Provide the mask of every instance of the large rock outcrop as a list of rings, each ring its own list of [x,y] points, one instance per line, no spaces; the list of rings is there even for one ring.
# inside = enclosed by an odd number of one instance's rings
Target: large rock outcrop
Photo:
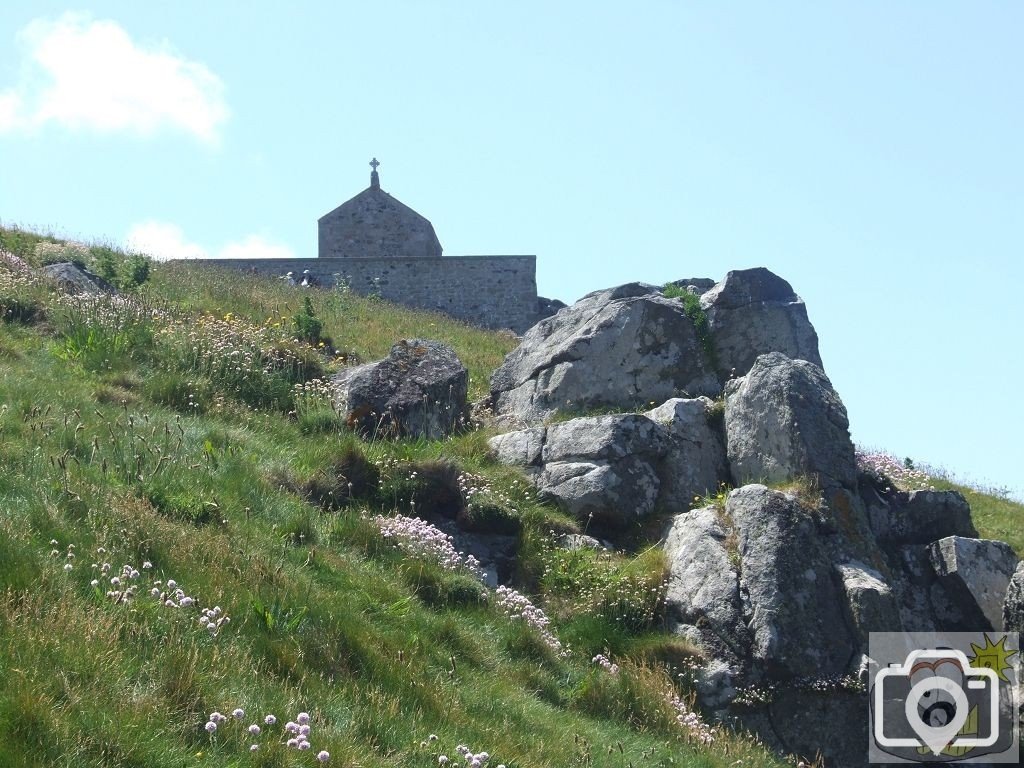
[[[420,339],[401,340],[391,347],[389,356],[383,360],[343,370],[332,379],[334,405],[344,417],[349,427],[363,434],[385,437],[421,437],[427,439],[440,439],[451,434],[465,423],[467,407],[468,373],[452,348],[440,342]]]
[[[669,571],[665,608],[678,633],[701,648],[705,661],[697,682],[699,701],[712,711],[746,724],[778,750],[812,759],[819,748],[829,767],[866,765],[864,695],[857,687],[871,667],[869,636],[874,632],[931,632],[1024,629],[1024,569],[1008,544],[979,539],[966,499],[955,491],[903,491],[879,473],[858,470],[845,407],[824,373],[805,308],[788,284],[765,270],[734,271],[700,298],[708,319],[725,402],[673,397],[647,412],[584,417],[548,426],[536,420],[561,407],[634,406],[669,379],[664,371],[657,386],[639,372],[620,375],[638,365],[644,349],[660,364],[677,365],[674,382],[708,375],[708,368],[692,368],[692,353],[670,364],[672,343],[643,329],[642,317],[667,327],[672,308],[648,286],[634,285],[597,293],[558,313],[558,323],[534,328],[491,381],[500,413],[524,415],[534,426],[492,438],[491,449],[500,461],[522,467],[541,492],[581,518],[606,525],[606,533],[649,515],[672,514],[663,543]],[[691,508],[730,477],[737,487],[713,505]],[[678,284],[693,294],[707,285],[686,279]],[[696,353],[695,339],[686,329],[687,349]],[[657,338],[658,346],[644,347],[641,338]]]
[[[492,401],[497,414],[527,423],[540,421],[557,410],[582,410],[606,407],[629,409],[678,396],[717,395],[721,386],[704,352],[693,325],[679,302],[661,296],[657,287],[640,284],[631,284],[591,294],[530,328],[519,347],[509,354],[491,378]]]
[[[535,424],[558,410],[575,411],[608,407],[627,410],[677,397],[716,396],[728,379],[746,374],[759,355],[775,351],[821,366],[816,336],[803,303],[785,280],[762,268],[731,272],[716,285],[706,278],[676,280],[671,284],[701,295],[700,306],[707,317],[707,338],[702,338],[682,302],[665,297],[657,286],[634,283],[592,293],[531,328],[491,379],[492,403],[497,414],[509,420]]]
[[[615,528],[637,521],[655,511],[674,512],[690,509],[693,498],[714,490],[726,477],[725,453],[719,427],[715,426],[714,404],[706,398],[690,400],[676,398],[645,414],[620,414],[572,419],[565,422],[506,433],[490,439],[490,448],[499,462],[522,467],[542,496],[552,500],[579,518]]]
[[[701,306],[706,312],[711,330],[719,375],[724,379],[745,374],[759,355],[773,351],[780,352],[790,358],[805,360],[822,368],[816,333],[808,318],[805,305],[787,281],[764,268],[730,271],[725,278],[701,296]]]
[[[750,484],[730,492],[723,503],[676,516],[666,536],[665,551],[670,570],[665,607],[678,632],[702,649],[707,661],[697,685],[703,705],[738,718],[777,750],[811,756],[820,748],[828,766],[866,766],[865,756],[848,752],[848,746],[865,740],[864,718],[849,719],[849,711],[863,711],[864,694],[850,689],[848,681],[865,674],[871,632],[979,631],[1020,628],[1024,614],[1024,567],[1007,544],[952,535],[925,544],[907,543],[928,538],[928,528],[958,506],[956,495],[931,492],[915,496],[915,527],[901,526],[898,538],[875,539],[865,520],[855,526],[841,520],[841,505],[821,498],[813,505],[799,495]],[[906,508],[908,494],[894,494],[887,500],[872,500],[894,514]],[[822,721],[815,727],[799,714],[798,702],[814,706]],[[773,691],[767,699],[750,702],[746,690]],[[867,554],[869,562],[851,556],[852,552]],[[833,499],[850,499],[838,491]]]
[[[824,372],[815,364],[802,360],[793,360],[778,352],[759,356],[746,377],[731,383],[727,393],[725,416],[728,455],[733,479],[737,485],[749,482],[780,483],[802,476],[814,476],[824,485],[829,483],[852,488],[856,483],[856,462],[845,408]]]

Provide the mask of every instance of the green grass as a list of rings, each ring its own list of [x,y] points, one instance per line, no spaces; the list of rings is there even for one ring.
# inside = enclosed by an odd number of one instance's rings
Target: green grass
[[[971,508],[972,519],[982,538],[1004,541],[1011,545],[1020,558],[1024,558],[1024,504],[1013,500],[1007,496],[978,489],[938,476],[933,478],[933,485],[938,489],[959,491],[966,499]]]
[[[685,694],[669,673],[679,645],[659,624],[661,561],[654,551],[602,556],[564,554],[553,547],[552,532],[577,530],[576,522],[538,500],[519,473],[488,458],[485,429],[437,442],[361,440],[339,424],[318,383],[347,362],[378,358],[400,337],[436,337],[451,343],[471,371],[473,396],[486,395],[487,379],[515,340],[442,318],[335,291],[299,293],[276,281],[194,265],[155,265],[130,310],[106,303],[77,306],[57,298],[44,283],[0,282],[0,300],[30,298],[39,312],[0,321],[0,681],[0,766],[164,766],[313,765],[315,751],[327,749],[334,765],[430,766],[462,742],[510,766],[731,766],[774,766],[780,763],[746,736],[723,732],[711,748],[692,743],[675,724],[665,693]],[[563,658],[523,622],[506,617],[476,580],[400,550],[382,537],[371,516],[430,507],[452,510],[470,527],[498,526],[519,539],[519,587],[553,616],[552,630],[579,648]],[[249,754],[243,727],[272,712],[283,723],[303,710],[312,714],[311,753],[285,749],[279,728],[265,728],[259,753]],[[148,591],[166,591],[171,578],[204,609],[219,606],[231,620],[213,635],[197,623],[198,607],[167,608]],[[339,356],[287,338],[305,295]],[[106,594],[124,564],[139,570],[137,596],[126,601]],[[608,682],[589,660],[596,650],[611,651],[623,664],[622,679]],[[1,229],[0,243],[34,259],[41,237]],[[244,723],[228,722],[212,737],[203,729],[210,711],[247,711]],[[255,357],[251,366],[221,364],[234,352]],[[475,489],[468,503],[459,484]]]
[[[417,311],[340,290],[320,289],[301,291],[282,282],[211,265],[175,263],[155,265],[149,281],[144,287],[144,295],[160,302],[168,302],[187,311],[206,313],[221,317],[229,312],[259,324],[269,321],[287,326],[304,307],[305,298],[310,297],[313,310],[322,323],[322,335],[331,339],[334,347],[353,361],[368,361],[383,358],[398,339],[418,337],[442,339],[454,348],[470,375],[470,398],[476,400],[488,395],[490,375],[516,345],[515,339],[507,335],[486,331],[442,315]]]

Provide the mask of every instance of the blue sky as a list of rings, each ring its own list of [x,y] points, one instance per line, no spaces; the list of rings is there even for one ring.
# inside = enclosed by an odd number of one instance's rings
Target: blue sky
[[[763,265],[788,279],[807,303],[827,371],[847,406],[855,440],[1024,495],[1021,404],[1024,256],[1024,5],[1006,2],[714,3],[632,3],[280,2],[64,3],[5,1],[0,12],[0,220],[88,240],[140,243],[163,254],[315,256],[317,218],[367,186],[370,157],[380,158],[382,187],[432,220],[447,254],[536,253],[540,293],[570,301],[591,290],[633,280],[655,282]]]

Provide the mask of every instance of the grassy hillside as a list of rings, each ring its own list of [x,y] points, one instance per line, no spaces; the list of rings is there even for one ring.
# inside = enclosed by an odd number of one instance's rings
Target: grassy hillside
[[[313,765],[322,749],[334,765],[436,766],[440,755],[462,762],[457,746],[490,753],[490,766],[710,766],[779,764],[749,739],[687,721],[688,693],[677,677],[691,650],[659,630],[663,562],[655,550],[609,555],[559,550],[553,537],[577,525],[535,499],[517,474],[488,460],[482,429],[442,443],[363,441],[346,432],[323,395],[322,380],[345,362],[378,357],[399,337],[424,336],[449,340],[472,372],[472,396],[484,395],[489,374],[515,342],[511,338],[339,292],[301,293],[276,281],[194,266],[157,265],[140,288],[117,252],[107,275],[129,289],[124,300],[68,301],[8,259],[0,272],[0,627],[0,766],[70,766]],[[501,526],[518,536],[518,593],[489,591],[427,530],[418,530],[400,513],[450,511],[453,503],[464,518]],[[6,230],[0,243],[35,264],[69,255],[95,267],[97,255]],[[309,750],[288,747],[284,724],[309,714]],[[296,322],[306,294],[323,329],[308,340],[296,339],[309,320]],[[591,658],[606,653],[620,668],[614,676]]]
[[[448,340],[471,371],[471,398],[485,394],[488,376],[516,340],[442,318],[335,291],[303,292],[277,281],[194,265],[153,265],[151,275],[111,248],[74,248],[27,233],[0,229],[0,247],[34,264],[72,256],[124,286],[126,299],[74,300],[60,297],[11,258],[0,261],[0,679],[0,766],[313,766],[322,750],[334,766],[437,766],[441,755],[461,764],[458,745],[490,754],[489,766],[770,766],[783,764],[747,737],[702,725],[685,682],[693,651],[663,630],[661,611],[664,564],[656,548],[601,555],[557,548],[558,533],[578,530],[575,522],[536,500],[517,473],[488,459],[485,428],[442,442],[363,440],[348,433],[325,399],[323,380],[342,364],[381,357],[398,338],[417,336]],[[408,515],[433,511],[515,533],[518,550],[515,592],[488,590],[432,530],[417,527]],[[984,532],[1019,540],[1020,506],[999,502],[978,521]],[[308,750],[288,745],[287,722],[304,723],[308,712]]]

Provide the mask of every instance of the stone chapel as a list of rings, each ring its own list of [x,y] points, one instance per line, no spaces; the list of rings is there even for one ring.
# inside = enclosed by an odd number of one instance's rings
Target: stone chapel
[[[318,219],[318,258],[282,259],[215,259],[219,265],[277,276],[310,274],[322,289],[340,285],[356,293],[377,296],[388,301],[419,309],[439,312],[482,327],[513,330],[519,334],[564,304],[537,297],[535,255],[443,256],[441,244],[430,221],[383,190],[377,169],[380,164],[374,157],[371,164],[370,186]]]

